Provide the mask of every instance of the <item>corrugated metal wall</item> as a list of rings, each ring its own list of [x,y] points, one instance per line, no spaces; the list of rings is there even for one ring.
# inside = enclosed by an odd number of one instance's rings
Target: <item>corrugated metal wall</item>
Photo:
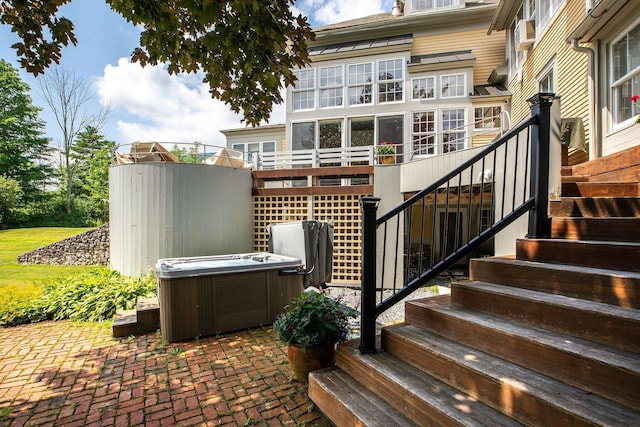
[[[134,276],[148,274],[159,258],[252,252],[252,180],[250,171],[226,167],[197,164],[167,163],[138,163],[112,166],[109,172],[110,210],[110,267],[124,274]]]

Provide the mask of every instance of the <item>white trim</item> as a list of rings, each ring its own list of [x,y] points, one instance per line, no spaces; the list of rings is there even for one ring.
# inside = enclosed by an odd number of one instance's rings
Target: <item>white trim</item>
[[[420,101],[433,100],[437,99],[437,86],[436,81],[438,80],[435,75],[431,76],[414,77],[410,79],[410,87],[409,89],[411,93],[411,101]],[[418,98],[414,97],[414,80],[421,80],[433,79],[433,97]]]
[[[457,73],[441,74],[440,77],[440,87],[439,85],[440,99],[444,99],[463,98],[468,97],[467,88],[467,75],[466,71],[461,73]],[[451,95],[445,96],[443,93],[445,86],[442,80],[447,77],[451,78],[452,77],[456,77],[461,75],[463,79],[463,87],[462,91],[463,91],[462,95]]]

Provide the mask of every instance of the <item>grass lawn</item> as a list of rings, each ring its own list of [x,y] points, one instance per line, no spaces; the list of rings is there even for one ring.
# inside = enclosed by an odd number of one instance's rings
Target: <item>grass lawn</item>
[[[17,262],[18,255],[28,251],[82,232],[89,228],[43,228],[13,229],[0,231],[0,289],[6,286],[24,285],[42,281],[46,279],[58,278],[77,273],[88,271],[95,267],[85,266],[63,266],[41,265],[22,265]]]

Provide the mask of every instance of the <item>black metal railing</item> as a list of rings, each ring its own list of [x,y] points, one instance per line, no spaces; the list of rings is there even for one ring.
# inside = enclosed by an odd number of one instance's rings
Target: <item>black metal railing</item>
[[[550,233],[550,221],[547,214],[548,194],[550,122],[554,94],[540,93],[530,99],[531,109],[530,116],[483,150],[426,188],[420,191],[395,208],[376,219],[379,197],[365,197],[361,199],[363,220],[362,231],[361,340],[360,353],[375,353],[376,318],[383,312],[455,264],[480,251],[495,235],[529,211],[529,226],[528,237],[548,237]]]

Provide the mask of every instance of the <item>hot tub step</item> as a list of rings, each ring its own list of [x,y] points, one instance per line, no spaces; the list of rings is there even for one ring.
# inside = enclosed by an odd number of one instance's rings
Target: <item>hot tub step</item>
[[[158,298],[152,298],[142,298],[137,301],[136,309],[128,310],[123,310],[117,311],[112,328],[113,337],[125,337],[133,335],[141,335],[153,332],[159,329],[160,320]]]

